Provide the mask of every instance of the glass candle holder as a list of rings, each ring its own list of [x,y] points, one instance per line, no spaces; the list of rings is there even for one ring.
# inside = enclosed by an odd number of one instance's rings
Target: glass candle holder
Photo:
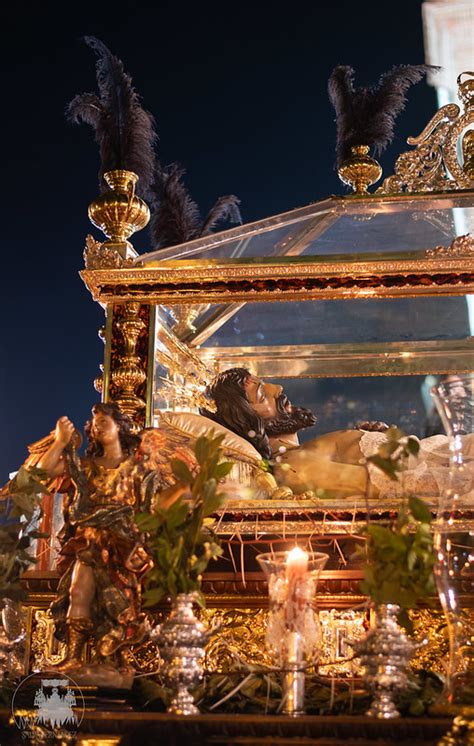
[[[269,604],[269,614],[266,632],[266,645],[276,664],[283,672],[283,699],[282,712],[293,716],[304,713],[304,679],[306,666],[317,663],[321,648],[321,634],[318,616],[313,607],[316,595],[318,578],[328,559],[328,554],[312,552],[308,553],[296,546],[293,550],[258,555],[257,559],[268,580]]]
[[[474,704],[474,626],[469,610],[474,592],[474,374],[450,375],[446,381],[433,389],[432,394],[448,437],[447,459],[449,454],[449,475],[440,484],[440,495],[435,530],[434,543],[437,554],[437,561],[434,569],[440,600],[445,613],[449,633],[450,651],[447,699],[450,706],[462,706]]]

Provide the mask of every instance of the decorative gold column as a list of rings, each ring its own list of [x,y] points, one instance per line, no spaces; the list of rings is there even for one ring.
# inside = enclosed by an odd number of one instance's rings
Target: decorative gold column
[[[140,336],[146,328],[146,324],[139,315],[141,306],[136,302],[127,302],[124,307],[124,313],[121,319],[116,322],[116,327],[123,338],[123,353],[118,356],[119,367],[114,367],[112,362],[111,380],[115,390],[113,399],[127,415],[128,415],[139,425],[145,405],[145,401],[137,395],[137,391],[146,379],[143,360],[137,353],[137,344]]]

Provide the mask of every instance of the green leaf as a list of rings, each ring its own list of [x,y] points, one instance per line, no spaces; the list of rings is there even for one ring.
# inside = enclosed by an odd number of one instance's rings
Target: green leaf
[[[144,531],[150,531],[157,528],[161,524],[161,519],[157,515],[146,513],[139,513],[135,515],[135,520],[139,528]]]
[[[204,435],[199,437],[196,441],[194,449],[197,461],[202,466],[206,461],[208,457],[210,449],[210,443],[208,439]]]
[[[408,552],[407,557],[407,565],[410,572],[414,569],[416,563],[417,557],[417,556],[416,552],[412,549]]]
[[[424,501],[419,498],[415,496],[410,496],[408,502],[410,510],[415,518],[422,523],[427,524],[431,523],[432,517],[431,512]]]
[[[181,496],[176,502],[169,507],[167,511],[166,524],[168,531],[172,531],[183,523],[187,517],[190,509],[188,504]]]
[[[376,454],[375,455],[368,457],[367,461],[371,463],[378,468],[388,476],[391,480],[396,481],[397,479],[396,470],[397,472],[397,467],[396,462],[386,459]]]
[[[220,462],[216,467],[213,474],[214,478],[218,481],[226,477],[231,471],[234,465],[233,462]]]
[[[412,455],[416,456],[418,453],[420,449],[420,444],[418,440],[413,436],[409,436],[408,439],[406,447],[407,451]]]
[[[151,607],[156,605],[164,597],[166,593],[165,589],[161,588],[153,588],[144,592],[143,597],[144,601],[143,606],[146,607]]]
[[[390,546],[392,537],[391,532],[388,528],[381,526],[372,524],[368,526],[367,531],[368,535],[373,538],[376,544],[383,546]]]
[[[225,493],[218,493],[209,497],[205,502],[203,508],[203,516],[204,518],[214,513],[221,508],[225,501]]]
[[[180,459],[171,459],[171,466],[174,474],[178,480],[186,484],[191,484],[193,481],[193,476],[190,471],[187,465]]]

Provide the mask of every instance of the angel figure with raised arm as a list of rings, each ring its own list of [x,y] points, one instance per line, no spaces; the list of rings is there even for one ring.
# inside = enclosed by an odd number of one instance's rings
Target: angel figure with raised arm
[[[76,429],[66,415],[58,419],[53,436],[48,439],[39,458],[37,450],[33,448],[35,466],[47,473],[50,480],[47,491],[64,492],[64,525],[60,537],[61,548],[57,564],[60,580],[56,597],[50,606],[55,625],[55,635],[66,642],[67,652],[65,660],[57,666],[61,671],[81,669],[84,646],[91,636],[95,642],[95,651],[98,663],[114,664],[122,662],[120,652],[143,638],[145,621],[141,606],[140,580],[153,564],[144,544],[144,539],[134,521],[135,511],[147,509],[151,500],[159,499],[161,507],[165,507],[182,492],[183,488],[176,486],[170,464],[171,458],[178,457],[194,467],[194,458],[191,451],[157,430],[148,429],[134,435],[132,421],[113,403],[96,403],[92,409],[92,417],[85,425],[88,444],[84,457],[78,457],[73,445]]]

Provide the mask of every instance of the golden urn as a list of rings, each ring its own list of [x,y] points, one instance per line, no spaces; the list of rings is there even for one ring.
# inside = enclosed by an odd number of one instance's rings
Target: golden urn
[[[369,146],[365,145],[352,146],[350,157],[345,160],[338,169],[338,174],[341,180],[352,187],[355,193],[363,195],[368,193],[368,186],[377,182],[380,178],[382,174],[382,169],[379,163],[369,155]]]
[[[139,177],[133,172],[125,170],[114,170],[105,173],[104,178],[111,190],[101,195],[89,205],[88,214],[91,222],[105,234],[109,240],[104,242],[103,246],[115,250],[124,258],[136,255],[132,245],[127,239],[135,232],[143,228],[148,224],[150,217],[150,212],[146,203],[135,194],[135,187]]]

